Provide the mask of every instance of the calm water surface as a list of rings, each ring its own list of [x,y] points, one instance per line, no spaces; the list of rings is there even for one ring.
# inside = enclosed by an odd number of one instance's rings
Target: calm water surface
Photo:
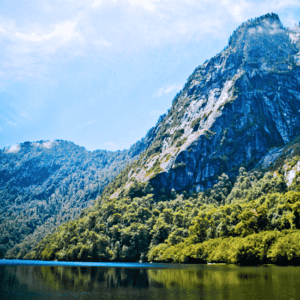
[[[45,263],[30,261],[25,264],[21,265],[21,261],[0,261],[0,299],[87,299],[153,299],[157,300],[170,299],[224,299],[228,300],[235,299],[268,299],[293,300],[300,299],[300,267],[261,266],[257,267],[241,267],[230,265],[180,265],[158,264],[82,264],[70,263],[66,264],[50,263]]]

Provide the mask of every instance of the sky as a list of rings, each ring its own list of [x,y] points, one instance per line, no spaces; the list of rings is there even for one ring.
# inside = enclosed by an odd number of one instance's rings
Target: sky
[[[292,27],[300,22],[300,0],[262,0],[258,1],[240,0],[64,0],[0,0],[0,149],[12,146],[17,149],[16,145],[28,141],[53,140],[58,139],[71,141],[89,150],[104,149],[112,151],[126,149],[144,136],[150,128],[155,125],[159,116],[167,112],[175,95],[180,91],[195,68],[221,51],[227,45],[229,37],[241,23],[264,14],[273,12],[278,14],[285,27]]]

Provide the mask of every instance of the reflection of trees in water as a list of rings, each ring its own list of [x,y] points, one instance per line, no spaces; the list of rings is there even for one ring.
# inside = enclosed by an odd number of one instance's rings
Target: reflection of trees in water
[[[3,284],[0,289],[3,294],[13,292],[11,291],[23,292],[24,288],[25,289],[29,288],[37,292],[45,290],[42,284],[41,286],[37,280],[36,274],[36,270],[37,266],[4,266],[0,268],[0,279]]]
[[[294,267],[286,267],[284,268],[275,266],[261,267],[241,267],[230,265],[219,265],[207,266],[206,265],[196,267],[177,269],[178,270],[168,269],[152,269],[148,270],[150,286],[162,286],[172,292],[177,289],[176,294],[179,299],[183,291],[197,290],[202,299],[244,299],[248,297],[250,299],[298,299],[300,292],[300,288],[297,282],[300,275],[300,268]],[[289,298],[286,296],[290,294]]]
[[[127,287],[138,288],[147,288],[149,285],[147,270],[143,269],[109,268],[85,267],[81,267],[41,266],[35,266],[31,273],[31,277],[45,285],[55,290],[77,290],[84,291],[97,290],[105,288]],[[22,278],[26,274],[19,274]],[[28,272],[22,269],[21,272]]]
[[[34,274],[34,266],[7,266],[3,267],[4,275],[7,279],[4,280],[9,283],[10,286],[14,286],[20,284],[31,286],[35,285],[35,282],[33,274]]]
[[[130,287],[128,286],[135,288],[145,288],[149,287],[149,283],[147,270],[145,269],[126,269],[116,268],[118,269],[113,269],[114,272],[109,274],[107,283],[107,287]]]
[[[197,287],[202,287],[219,288],[226,285],[239,285],[245,283],[246,280],[250,280],[262,283],[268,280],[270,274],[270,270],[264,269],[258,270],[254,268],[243,268],[231,265],[223,266],[205,266],[198,268],[188,268],[178,269],[175,271],[172,269],[150,269],[148,272],[150,285],[157,284],[170,288],[177,286],[183,286],[191,289]]]
[[[83,267],[15,266],[0,268],[0,279],[5,285],[1,292],[5,293],[14,290],[25,290],[37,292],[41,291],[48,293],[54,291],[58,293],[70,292],[75,294],[93,291],[104,299],[127,299],[126,297],[137,299],[203,299],[207,300],[218,299],[286,299],[299,299],[300,289],[298,284],[300,272],[300,267],[278,267],[274,266],[262,267],[241,267],[229,265],[214,265],[210,266],[202,265],[176,268],[158,269],[159,268],[147,269],[115,268]]]
[[[257,270],[252,268],[242,268],[234,266],[205,266],[177,269],[155,269],[114,268],[84,267],[50,266],[28,266],[10,267],[11,276],[10,280],[11,282],[17,278],[19,282],[36,288],[38,284],[55,290],[86,291],[105,289],[114,289],[120,287],[143,288],[153,287],[154,288],[165,288],[170,289],[176,287],[180,287],[190,289],[200,288],[207,289],[218,289],[223,286],[244,284],[248,281],[254,281],[258,284],[263,284],[269,280],[278,281],[274,277],[275,274],[266,269]]]

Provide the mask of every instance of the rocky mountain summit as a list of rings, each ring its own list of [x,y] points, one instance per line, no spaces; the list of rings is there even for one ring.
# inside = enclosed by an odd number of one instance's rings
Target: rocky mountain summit
[[[212,187],[220,174],[225,173],[231,177],[236,176],[240,167],[251,169],[274,148],[279,149],[299,135],[300,123],[300,27],[284,28],[277,14],[269,14],[243,23],[230,37],[228,46],[220,53],[197,68],[189,78],[182,91],[176,96],[168,113],[162,117],[155,129],[155,137],[149,149],[140,157],[139,161],[130,172],[126,184],[118,188],[110,198],[119,196],[135,182],[150,182],[154,190],[179,191],[188,190],[197,192]]]

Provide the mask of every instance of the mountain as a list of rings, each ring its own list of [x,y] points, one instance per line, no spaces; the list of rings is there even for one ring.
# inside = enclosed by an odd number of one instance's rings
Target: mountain
[[[183,89],[174,99],[170,111],[164,117],[152,146],[140,159],[139,165],[131,171],[127,184],[117,191],[114,196],[121,194],[129,187],[131,178],[144,183],[149,181],[157,192],[162,189],[180,191],[187,190],[202,191],[213,186],[220,174],[225,173],[232,177],[236,176],[241,166],[251,169],[272,148],[282,146],[291,141],[299,134],[300,124],[299,120],[300,114],[300,26],[293,30],[284,28],[276,14],[269,14],[242,24],[230,37],[228,46],[219,54],[197,68],[189,78]]]
[[[125,196],[112,199],[107,198],[102,202],[96,201],[94,205],[81,213],[80,217],[57,228],[53,234],[47,236],[29,253],[25,255],[26,259],[89,261],[148,261],[186,263],[205,263],[209,262],[251,264],[269,263],[284,264],[300,264],[300,259],[300,136],[280,149],[280,155],[270,163],[270,158],[260,162],[260,166],[248,172],[242,166],[239,170],[239,175],[232,182],[225,173],[218,178],[218,182],[210,189],[203,192],[189,194],[185,193],[179,194],[172,192],[165,201],[159,201],[144,184],[134,191],[128,192]],[[147,194],[143,196],[136,196],[137,192]]]
[[[228,46],[220,53],[197,68],[189,78],[182,91],[175,96],[171,108],[148,133],[151,137],[151,142],[134,162],[105,187],[101,195],[92,206],[82,212],[80,217],[62,225],[38,244],[25,258],[29,259],[64,260],[128,261],[145,260],[185,262],[205,262],[209,261],[243,263],[273,262],[277,263],[298,262],[300,255],[299,242],[300,216],[300,159],[299,155],[300,79],[300,27],[284,28],[276,14],[269,14],[244,22],[230,37]]]
[[[133,145],[129,150],[118,151],[114,152],[101,150],[91,152],[70,142],[60,140],[52,141],[41,141],[34,143],[27,142],[0,151],[0,249],[2,255],[8,251],[7,255],[13,257],[17,256],[20,248],[19,243],[24,242],[22,247],[28,250],[60,224],[78,216],[83,208],[89,207],[110,181],[128,164],[138,157],[139,153],[145,149],[149,136]]]

